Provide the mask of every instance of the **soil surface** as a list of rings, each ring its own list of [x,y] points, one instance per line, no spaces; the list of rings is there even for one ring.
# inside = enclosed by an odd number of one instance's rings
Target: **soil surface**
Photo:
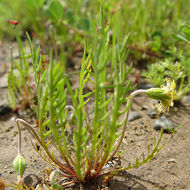
[[[190,106],[186,103],[175,105],[166,116],[172,121],[177,128],[176,132],[172,133],[173,134],[164,133],[162,140],[165,145],[158,155],[148,163],[138,168],[120,173],[105,185],[105,184],[100,187],[91,186],[89,189],[131,190],[186,190],[190,189],[190,110]],[[154,118],[150,118],[147,113],[147,111],[153,109],[153,101],[143,96],[138,96],[135,100],[132,106],[132,110],[140,113],[142,117],[129,123],[125,134],[125,138],[123,143],[121,149],[125,151],[122,155],[120,160],[122,166],[126,166],[129,161],[135,164],[135,158],[140,156],[143,152],[147,155],[147,146],[153,144],[153,139],[159,137],[159,131],[154,130],[153,126],[158,117]],[[12,163],[17,154],[17,149],[18,133],[15,121],[16,118],[21,117],[20,115],[12,113],[8,113],[0,116],[0,178],[3,178],[6,184],[16,183],[17,179],[12,167]],[[25,180],[30,185],[36,186],[48,172],[49,168],[53,167],[41,158],[39,156],[32,146],[31,143],[32,138],[29,132],[23,128],[22,131],[22,151],[27,163],[27,168],[24,175]],[[0,105],[5,104],[6,102],[6,95],[8,94],[7,85],[7,75],[9,60],[9,51],[7,51],[9,44],[0,44]],[[34,120],[28,116],[27,121],[32,123]],[[74,76],[72,80],[78,80]],[[80,189],[76,187],[71,189]],[[7,187],[8,190],[13,188]]]

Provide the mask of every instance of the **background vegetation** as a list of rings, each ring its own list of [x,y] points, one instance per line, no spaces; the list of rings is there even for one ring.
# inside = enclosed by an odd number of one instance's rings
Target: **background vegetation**
[[[164,53],[164,51],[174,44],[175,40],[171,38],[172,34],[175,34],[179,32],[179,28],[183,23],[188,23],[190,15],[188,8],[190,6],[190,2],[185,0],[158,0],[135,0],[131,1],[125,0],[109,0],[105,1],[101,0],[19,0],[15,1],[7,0],[0,0],[0,22],[1,26],[0,33],[0,38],[3,40],[14,37],[14,33],[10,29],[10,27],[7,22],[8,19],[16,19],[19,23],[18,27],[21,34],[25,34],[26,30],[32,34],[40,41],[41,45],[55,45],[63,47],[71,47],[67,44],[73,43],[73,41],[83,43],[83,35],[87,36],[91,34],[92,28],[92,22],[94,22],[99,11],[100,4],[105,11],[107,20],[114,14],[119,11],[121,14],[121,28],[120,35],[122,36],[127,33],[130,33],[130,44],[145,48],[151,49],[153,51]],[[116,21],[111,19],[111,23]]]
[[[47,55],[51,47],[54,51],[54,55],[57,60],[60,56],[60,52],[65,52],[67,64],[73,56],[73,52],[79,51],[83,51],[84,43],[84,39],[92,41],[93,37],[93,26],[96,22],[99,11],[100,5],[104,11],[104,24],[109,24],[113,26],[116,22],[120,22],[120,29],[118,32],[119,39],[124,39],[125,34],[131,34],[126,48],[130,49],[132,53],[130,54],[133,62],[146,62],[147,72],[143,72],[143,76],[147,78],[156,86],[160,86],[167,77],[175,78],[175,82],[178,84],[177,89],[179,89],[178,96],[179,100],[190,90],[189,85],[190,66],[188,49],[189,45],[188,39],[189,31],[188,27],[190,15],[188,9],[190,2],[185,0],[158,0],[135,0],[131,1],[127,0],[109,0],[105,1],[101,0],[21,0],[14,1],[8,0],[0,0],[0,23],[2,27],[0,29],[0,39],[4,41],[15,38],[15,30],[12,30],[8,20],[18,20],[17,31],[17,36],[21,35],[24,40],[26,37],[25,32],[27,31],[37,45],[40,45],[43,50]],[[120,13],[116,21],[114,14]],[[155,63],[158,65],[150,65],[150,63]],[[112,29],[109,35],[113,35]],[[185,90],[183,88],[187,86]],[[160,63],[160,61],[165,64]]]

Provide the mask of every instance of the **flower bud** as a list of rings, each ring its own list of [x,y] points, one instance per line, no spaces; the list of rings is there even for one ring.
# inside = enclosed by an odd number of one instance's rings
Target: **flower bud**
[[[153,99],[159,100],[161,101],[164,100],[162,101],[166,100],[164,101],[169,100],[172,98],[169,96],[167,89],[166,91],[166,89],[158,88],[151,88],[149,89],[148,89],[146,93],[147,95],[148,96]]]
[[[19,154],[18,154],[16,158],[15,158],[13,162],[13,166],[14,170],[17,175],[17,176],[22,177],[26,168],[26,163],[24,157]]]

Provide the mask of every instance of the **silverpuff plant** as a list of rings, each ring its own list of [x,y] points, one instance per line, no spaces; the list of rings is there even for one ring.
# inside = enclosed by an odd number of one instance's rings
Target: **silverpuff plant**
[[[56,172],[60,173],[64,178],[69,178],[71,183],[83,183],[101,176],[114,176],[118,171],[123,171],[143,165],[152,159],[160,150],[165,144],[159,145],[163,134],[162,131],[157,141],[155,139],[152,148],[148,147],[148,154],[142,153],[141,158],[131,163],[127,167],[111,168],[105,171],[105,165],[116,156],[124,138],[127,125],[130,108],[133,98],[138,94],[144,94],[151,98],[160,100],[158,107],[158,112],[165,112],[169,110],[169,106],[173,106],[173,98],[175,94],[175,84],[169,79],[167,79],[167,85],[160,88],[152,88],[148,90],[137,90],[130,93],[133,88],[128,80],[128,76],[133,66],[126,67],[126,62],[127,56],[126,47],[128,36],[125,37],[121,44],[119,40],[118,23],[113,27],[111,39],[110,36],[110,28],[108,24],[105,28],[102,14],[100,14],[98,25],[93,24],[93,48],[85,47],[84,54],[82,59],[80,73],[79,88],[73,89],[66,74],[63,72],[65,69],[62,64],[54,62],[52,53],[51,52],[49,67],[45,71],[41,69],[41,59],[39,59],[39,49],[33,48],[29,35],[28,38],[32,59],[34,76],[36,87],[37,100],[36,111],[39,131],[37,133],[29,123],[21,119],[16,120],[19,132],[19,155],[21,155],[21,124],[29,130],[45,152],[38,151],[39,155],[48,160],[57,168],[50,176],[50,180],[53,189],[57,184],[54,180],[54,176]],[[22,162],[17,161],[17,166],[15,170],[19,175],[18,176],[22,176],[25,168]],[[93,86],[87,94],[84,90],[87,84]],[[88,107],[93,107],[93,113],[89,114]],[[18,168],[23,168],[22,173],[17,172]]]

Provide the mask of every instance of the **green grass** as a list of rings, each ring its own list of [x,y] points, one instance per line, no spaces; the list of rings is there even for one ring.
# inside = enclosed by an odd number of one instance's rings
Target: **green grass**
[[[49,46],[57,46],[62,48],[69,47],[72,40],[83,44],[83,36],[88,36],[92,31],[92,25],[99,11],[100,3],[105,12],[105,23],[109,20],[111,16],[120,11],[121,27],[120,34],[122,38],[126,33],[130,33],[131,37],[128,44],[135,45],[146,49],[148,48],[154,51],[163,53],[167,49],[176,41],[169,37],[177,32],[180,25],[184,23],[188,23],[190,14],[187,8],[190,6],[190,2],[185,0],[177,1],[179,0],[169,0],[165,1],[149,0],[144,1],[140,0],[127,1],[125,0],[112,0],[106,1],[98,0],[72,0],[68,1],[50,0],[46,1],[42,0],[25,0],[27,1],[18,0],[16,3],[9,0],[6,1],[2,0],[0,3],[0,8],[1,12],[0,21],[2,26],[0,30],[0,37],[9,36],[14,36],[8,29],[8,24],[6,23],[8,19],[15,19],[19,21],[19,25],[18,25],[20,33],[24,34],[26,29],[35,33],[36,38],[39,40],[44,47]],[[111,19],[112,25],[115,21]]]

